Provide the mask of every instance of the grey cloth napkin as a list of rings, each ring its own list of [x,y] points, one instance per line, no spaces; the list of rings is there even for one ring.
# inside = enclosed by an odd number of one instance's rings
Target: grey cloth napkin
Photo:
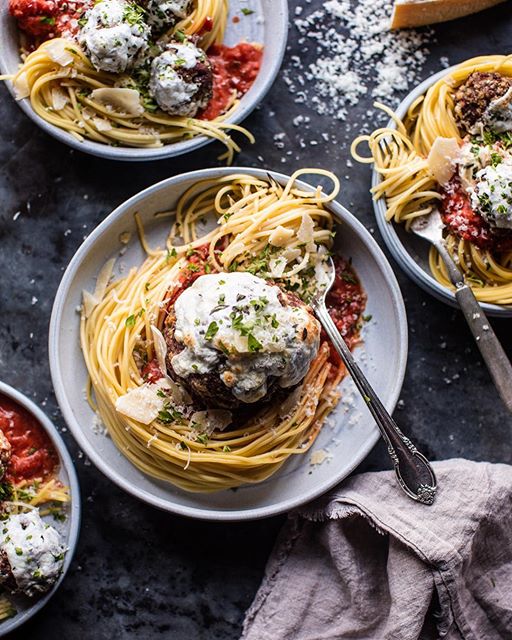
[[[388,640],[427,640],[441,638],[449,640],[479,640],[512,639],[512,467],[506,465],[450,460],[434,464],[440,489],[435,504],[429,507],[414,503],[397,488],[392,472],[368,473],[354,476],[325,498],[292,515],[285,526],[267,567],[265,578],[245,619],[243,640],[310,640],[327,639]]]

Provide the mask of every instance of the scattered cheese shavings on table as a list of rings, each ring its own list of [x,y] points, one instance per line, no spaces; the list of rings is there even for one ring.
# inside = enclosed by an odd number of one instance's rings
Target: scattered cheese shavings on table
[[[296,102],[308,105],[321,115],[329,115],[344,121],[347,117],[350,107],[356,105],[363,96],[370,96],[385,102],[391,106],[396,106],[403,95],[417,84],[429,51],[425,45],[433,40],[433,29],[389,31],[390,18],[393,3],[388,0],[330,0],[323,3],[322,8],[307,14],[305,7],[295,13],[294,24],[300,35],[298,42],[303,48],[304,54],[314,50],[317,56],[314,62],[306,64],[300,56],[292,56],[291,62],[285,70],[284,77]]]

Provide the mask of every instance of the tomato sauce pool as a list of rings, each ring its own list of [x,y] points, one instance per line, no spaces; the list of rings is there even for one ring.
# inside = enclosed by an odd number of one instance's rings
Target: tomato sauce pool
[[[335,269],[335,278],[334,283],[326,298],[326,306],[334,322],[351,350],[360,340],[359,334],[362,316],[366,303],[366,295],[356,274],[349,261],[339,256],[333,258]],[[331,345],[331,359],[339,363],[339,356]]]
[[[58,464],[58,455],[49,437],[36,419],[25,409],[7,397],[0,395],[0,428],[11,445],[12,449],[11,458],[7,466],[6,479],[11,482],[15,483],[26,480],[44,479],[52,474]]]
[[[225,112],[232,101],[233,96],[242,97],[250,88],[254,82],[260,69],[263,52],[261,46],[243,42],[233,47],[222,45],[214,45],[208,49],[208,57],[212,65],[214,78],[212,99],[200,116],[201,119],[213,120]]]

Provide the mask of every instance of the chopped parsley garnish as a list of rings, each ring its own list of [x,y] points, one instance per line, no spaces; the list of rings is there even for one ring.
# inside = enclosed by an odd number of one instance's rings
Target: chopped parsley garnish
[[[272,317],[271,321],[271,325],[273,328],[277,328],[279,327],[279,323],[276,317],[276,314],[273,314]]]
[[[243,15],[248,16],[254,14],[255,12],[254,10],[247,8],[241,8],[241,12]]]
[[[135,315],[131,314],[133,315],[128,316],[128,317],[125,322],[126,327],[133,327],[135,324]]]
[[[40,22],[44,24],[50,25],[52,26],[56,24],[55,18],[53,17],[47,16],[43,16],[40,18]]]
[[[223,450],[223,452],[231,452],[231,447],[230,449],[229,445],[224,445]]]
[[[247,337],[248,339],[248,347],[251,352],[256,352],[262,349],[263,345],[256,339],[252,333],[249,333]]]
[[[180,42],[184,42],[186,38],[186,34],[182,31],[181,30],[177,30],[174,34],[174,38],[178,41]]]
[[[205,340],[211,341],[217,333],[219,329],[217,322],[213,321],[209,324],[205,336]]]
[[[197,441],[204,445],[206,445],[208,441],[208,436],[205,434],[199,434],[197,437]]]
[[[167,250],[166,260],[169,261],[177,256],[177,252],[174,246],[172,250]]]
[[[16,555],[20,556],[23,555],[23,551],[21,547],[15,547],[15,549]]]
[[[183,418],[183,414],[171,406],[170,403],[165,403],[163,408],[158,414],[158,418],[161,422],[165,424],[169,424],[175,422],[181,423]]]

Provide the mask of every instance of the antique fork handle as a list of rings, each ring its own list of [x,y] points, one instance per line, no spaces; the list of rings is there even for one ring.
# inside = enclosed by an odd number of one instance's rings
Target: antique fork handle
[[[512,413],[512,365],[490,324],[482,308],[476,299],[472,290],[465,282],[461,272],[453,260],[443,241],[434,243],[447,268],[449,278],[455,288],[455,296],[468,324],[498,392],[507,409]]]
[[[398,481],[404,492],[412,499],[430,506],[434,501],[437,489],[436,477],[430,464],[425,457],[403,433],[383,405],[359,367],[329,314],[323,301],[315,300],[311,303],[316,315],[343,361],[375,420],[383,438],[387,445],[389,454],[392,460]]]

